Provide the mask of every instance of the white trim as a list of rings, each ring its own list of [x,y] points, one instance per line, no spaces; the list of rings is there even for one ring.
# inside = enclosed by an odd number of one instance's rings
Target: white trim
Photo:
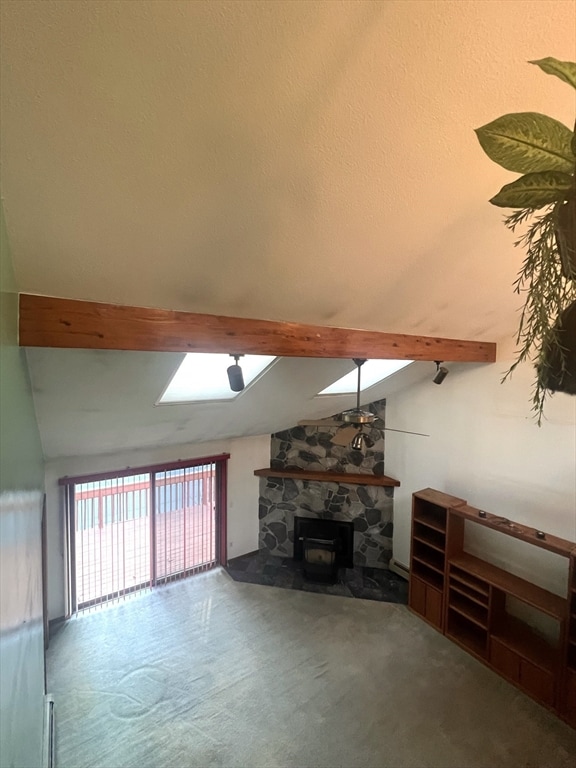
[[[410,571],[408,567],[402,563],[398,562],[392,557],[388,565],[389,570],[406,579],[407,580],[409,579]]]
[[[44,695],[44,719],[42,764],[43,768],[54,768],[55,764],[55,726],[54,699],[51,694]]]

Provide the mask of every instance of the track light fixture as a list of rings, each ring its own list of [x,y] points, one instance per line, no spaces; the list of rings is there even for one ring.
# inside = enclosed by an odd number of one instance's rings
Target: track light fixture
[[[440,385],[445,379],[449,372],[447,368],[441,366],[441,361],[435,361],[437,367],[435,377],[434,375],[433,382],[436,384]]]
[[[239,392],[243,390],[245,386],[242,370],[238,363],[239,358],[243,355],[234,355],[232,354],[229,356],[234,357],[235,364],[228,367],[227,370],[228,377],[231,390],[235,392]]]

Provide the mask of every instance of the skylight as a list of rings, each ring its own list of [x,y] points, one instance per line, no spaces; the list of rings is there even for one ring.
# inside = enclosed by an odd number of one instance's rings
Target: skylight
[[[201,402],[223,400],[233,400],[239,393],[231,391],[227,374],[227,368],[235,362],[233,357],[227,354],[189,353],[184,359],[160,398],[158,404]],[[246,387],[268,368],[276,358],[272,356],[252,355],[245,355],[240,357],[239,362],[243,372],[244,381]]]
[[[375,359],[368,360],[361,366],[361,392],[381,381],[414,362],[411,360],[388,360]],[[357,368],[354,368],[351,372],[342,377],[321,391],[318,395],[331,395],[352,393],[356,393],[358,377]]]

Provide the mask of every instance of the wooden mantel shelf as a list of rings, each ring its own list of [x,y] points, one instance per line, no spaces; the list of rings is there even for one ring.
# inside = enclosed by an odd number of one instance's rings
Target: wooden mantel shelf
[[[254,475],[262,477],[272,477],[287,478],[325,482],[347,483],[348,484],[381,486],[396,487],[400,486],[400,481],[387,476],[380,476],[364,474],[340,473],[328,471],[288,470],[278,470],[271,468],[262,468],[254,471]]]

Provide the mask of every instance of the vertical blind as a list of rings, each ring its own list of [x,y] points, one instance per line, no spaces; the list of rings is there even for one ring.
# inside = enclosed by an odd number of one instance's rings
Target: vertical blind
[[[113,473],[60,479],[66,491],[69,613],[123,598],[130,593],[213,567],[225,558],[226,518],[226,470],[228,453],[219,456]]]
[[[214,463],[184,469],[156,472],[154,478],[155,491],[156,529],[156,581],[187,573],[191,570],[216,563],[215,497],[216,467]]]

